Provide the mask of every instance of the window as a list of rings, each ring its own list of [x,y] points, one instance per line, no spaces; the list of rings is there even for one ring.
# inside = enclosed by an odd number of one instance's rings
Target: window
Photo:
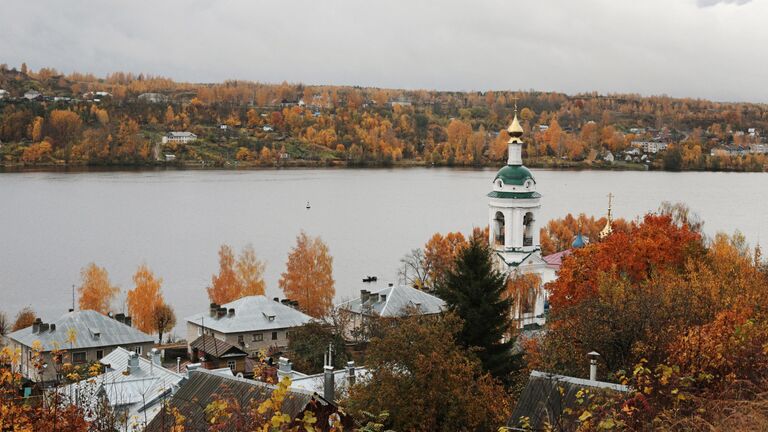
[[[202,327],[198,327],[197,330],[197,334],[198,336],[202,336],[203,335],[203,331]]]
[[[103,358],[104,354],[103,350],[97,350],[96,353],[96,359],[99,360]]]
[[[57,382],[61,382],[63,379],[63,375],[60,373],[56,373],[56,380]]]
[[[263,341],[263,334],[261,333],[254,333],[252,336],[252,341],[255,342]]]
[[[74,352],[72,355],[72,359],[73,363],[78,364],[87,362],[86,361],[86,352],[82,351],[83,352]]]
[[[286,332],[286,339],[290,339],[292,336],[291,332],[292,333],[293,332],[287,331]]]
[[[135,346],[133,349],[134,352],[139,355],[142,355],[142,346]]]
[[[228,362],[227,360],[227,365],[233,372],[235,371],[236,363],[234,360],[229,360]]]
[[[238,335],[238,344],[243,345],[244,343],[244,336],[242,335]]]
[[[277,340],[278,338],[278,332],[274,331],[276,332],[272,332],[272,340]]]

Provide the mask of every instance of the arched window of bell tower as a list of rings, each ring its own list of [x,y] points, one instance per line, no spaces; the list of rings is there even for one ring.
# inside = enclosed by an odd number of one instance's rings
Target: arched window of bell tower
[[[534,226],[534,216],[532,212],[528,212],[524,215],[523,222],[524,227],[523,232],[523,246],[533,246]]]
[[[505,246],[505,220],[504,216],[502,212],[496,212],[494,219],[494,227],[493,231],[494,235],[494,242],[495,246]]]

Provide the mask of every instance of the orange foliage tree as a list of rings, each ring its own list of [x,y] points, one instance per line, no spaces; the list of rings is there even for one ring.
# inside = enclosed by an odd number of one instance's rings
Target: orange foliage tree
[[[36,319],[36,315],[34,311],[29,307],[25,307],[17,313],[15,318],[14,323],[11,328],[11,331],[15,332],[15,331],[31,326]]]
[[[429,275],[429,284],[433,287],[443,281],[448,272],[454,268],[457,256],[462,249],[468,245],[468,241],[461,232],[449,232],[446,236],[436,232],[425,245],[424,250],[424,256],[427,266],[430,270]]]
[[[320,237],[310,237],[303,230],[297,237],[297,242],[289,254],[286,271],[280,275],[279,285],[288,298],[298,301],[301,309],[306,313],[315,317],[322,317],[327,315],[332,307],[332,302],[335,292],[333,274],[333,259],[330,254],[327,246]]]
[[[69,152],[72,146],[78,138],[82,128],[82,120],[78,114],[69,110],[53,110],[50,115],[49,121],[51,134],[54,140],[54,144],[59,148],[65,149],[65,159],[69,161]]]
[[[208,295],[211,301],[218,304],[224,304],[232,301],[238,298],[240,287],[234,267],[235,263],[234,253],[229,245],[221,245],[219,252],[219,271],[218,275],[213,275],[211,284],[207,289]]]
[[[24,150],[22,156],[22,160],[26,163],[36,163],[41,161],[46,157],[50,156],[52,149],[51,144],[47,141],[43,141],[41,142],[32,144]]]
[[[641,359],[649,364],[651,369],[666,367],[674,369],[674,375],[691,385],[712,391],[739,379],[758,381],[768,377],[768,364],[757,359],[768,338],[765,312],[768,308],[768,299],[765,295],[768,278],[758,250],[752,255],[742,235],[718,234],[707,246],[683,219],[676,221],[671,214],[646,216],[642,222],[632,225],[628,232],[616,232],[603,241],[577,250],[564,261],[557,280],[549,284],[551,309],[548,334],[538,343],[529,344],[527,359],[531,367],[578,375],[586,373],[586,362],[582,361],[584,353],[594,350],[600,352],[606,379],[614,372],[631,370]],[[745,370],[744,364],[754,365],[755,370]]]
[[[82,285],[78,288],[79,298],[79,307],[83,310],[94,310],[100,313],[105,314],[109,313],[111,300],[118,294],[119,289],[111,284],[106,269],[99,267],[94,263],[91,263],[81,270],[81,275]]]
[[[238,278],[241,285],[241,290],[242,296],[264,295],[265,291],[265,283],[263,279],[265,268],[265,263],[258,259],[254,249],[252,245],[246,245],[242,251],[235,266],[237,271]]]
[[[581,231],[582,235],[590,242],[596,242],[600,240],[599,234],[605,226],[607,222],[607,218],[603,217],[597,219],[593,216],[588,216],[582,213],[575,217],[569,213],[563,218],[550,220],[540,231],[540,238],[542,251],[542,255],[547,255],[569,249],[576,235]],[[627,222],[623,219],[614,219],[611,224],[613,231],[627,231],[629,226]]]
[[[218,304],[225,304],[243,297],[253,295],[263,295],[265,291],[265,285],[263,278],[265,266],[264,262],[258,259],[252,246],[248,244],[242,251],[240,257],[236,260],[232,248],[225,244],[220,247],[219,254],[219,273],[212,276],[212,283],[207,289],[210,300]]]
[[[628,232],[617,232],[607,237],[605,241],[591,244],[584,248],[576,250],[560,269],[558,279],[549,284],[548,288],[551,292],[550,301],[553,308],[561,308],[572,305],[597,294],[599,282],[604,275],[615,278],[627,278],[631,281],[636,282],[648,278],[652,271],[658,271],[664,268],[681,268],[690,254],[701,247],[701,237],[686,226],[679,227],[673,224],[670,216],[647,214],[641,224],[632,226]]]
[[[136,287],[128,292],[126,301],[134,326],[145,333],[152,333],[154,329],[154,316],[156,308],[164,303],[161,291],[162,278],[157,278],[146,265],[141,264],[132,278]]]

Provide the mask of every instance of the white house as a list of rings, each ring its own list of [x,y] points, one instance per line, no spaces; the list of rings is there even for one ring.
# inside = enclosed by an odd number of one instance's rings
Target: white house
[[[632,147],[641,148],[644,153],[650,153],[655,154],[659,152],[667,149],[668,145],[666,142],[660,141],[632,141],[631,143]]]
[[[138,95],[137,99],[144,102],[151,103],[160,103],[168,101],[168,96],[158,93],[143,93]]]
[[[264,296],[248,296],[223,305],[211,303],[208,312],[195,314],[186,318],[187,326],[187,341],[193,341],[203,334],[207,334],[229,343],[250,354],[255,354],[262,350],[266,351],[286,348],[292,330],[311,321],[311,317],[292,307],[295,303],[285,300],[281,302],[277,299],[271,300]]]
[[[39,92],[35,90],[30,90],[26,92],[25,91],[24,98],[25,98],[31,101],[34,100],[38,100],[42,98],[42,94]]]
[[[159,349],[153,349],[148,354],[149,359],[143,357],[134,352],[122,348],[118,348],[99,361],[105,368],[102,374],[67,386],[61,389],[61,393],[73,403],[94,407],[101,397],[117,412],[126,430],[142,430],[157,414],[163,407],[163,403],[169,399],[186,380],[186,376],[162,367]]]
[[[7,90],[1,89],[0,90],[0,99],[3,99],[9,97],[9,92]]]
[[[163,144],[170,143],[183,143],[185,144],[196,140],[197,136],[193,133],[189,132],[169,132],[163,137],[162,142]]]

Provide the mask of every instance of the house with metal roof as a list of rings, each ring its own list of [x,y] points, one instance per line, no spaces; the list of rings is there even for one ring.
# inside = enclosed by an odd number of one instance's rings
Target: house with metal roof
[[[167,412],[177,410],[184,418],[184,430],[197,430],[196,426],[207,424],[206,408],[211,402],[230,399],[234,399],[241,407],[251,407],[269,399],[277,386],[243,378],[225,376],[203,369],[197,369],[190,372],[188,380],[170,400],[168,404],[169,408],[153,418],[144,432],[166,432],[175,419]],[[313,392],[296,389],[289,389],[281,406],[281,412],[289,416],[297,426],[296,419],[301,419],[308,410],[318,420],[313,426],[322,432],[332,430],[331,423],[343,426],[345,430],[352,430],[352,419],[340,412],[332,402],[326,400],[320,395]],[[236,425],[227,425],[222,431],[239,431]]]
[[[119,347],[99,361],[106,369],[101,375],[66,386],[59,391],[72,402],[80,406],[93,406],[103,399],[112,407],[126,430],[142,430],[162,408],[164,403],[175,393],[186,380],[186,376],[162,367],[159,349],[151,349],[148,360],[134,352]]]
[[[158,93],[142,93],[136,98],[140,101],[151,103],[159,103],[166,102],[170,99],[166,95]]]
[[[592,398],[609,397],[614,396],[619,393],[627,393],[629,388],[623,385],[599,381],[592,379],[584,379],[535,371],[532,371],[527,384],[519,398],[512,415],[507,422],[507,427],[513,430],[541,431],[548,430],[575,430],[578,426],[578,418],[589,405]]]
[[[252,363],[247,361],[248,353],[241,349],[223,340],[216,338],[211,335],[204,334],[190,343],[190,347],[192,352],[191,359],[193,363],[200,363],[203,368],[211,370],[223,368],[227,368],[231,371],[233,375],[239,374],[243,374],[243,376],[252,375]],[[246,366],[251,365],[250,371]]]
[[[169,132],[163,136],[162,141],[163,144],[170,143],[186,143],[197,140],[197,135],[191,132]]]
[[[349,361],[343,369],[325,371],[320,373],[308,375],[299,373],[294,371],[295,375],[291,377],[291,388],[314,392],[325,395],[328,376],[329,373],[333,375],[332,381],[333,385],[334,399],[340,399],[341,395],[347,394],[349,387],[353,385],[360,380],[368,378],[369,374],[368,369],[364,367],[356,366],[354,361]],[[278,373],[280,376],[281,372],[278,368]]]
[[[394,318],[412,314],[428,315],[439,314],[446,310],[446,303],[441,299],[433,295],[406,285],[393,285],[376,291],[360,290],[360,297],[337,305],[336,310],[347,317],[344,333],[347,338],[356,339],[366,339],[366,328],[368,319],[374,317],[385,317]]]
[[[276,298],[272,300],[264,296],[247,296],[223,305],[211,303],[208,312],[195,314],[186,318],[187,326],[187,341],[193,341],[204,334],[210,335],[237,347],[252,356],[260,351],[273,352],[287,347],[291,331],[311,321],[313,318],[296,309],[293,302],[285,301],[281,302]],[[188,351],[193,352],[191,345]]]
[[[35,90],[28,90],[24,95],[23,97],[31,101],[37,100],[41,100],[44,96],[39,92]]]
[[[20,367],[22,375],[29,380],[40,382],[49,382],[60,380],[60,366],[55,363],[52,356],[52,351],[61,350],[64,354],[63,362],[78,365],[91,363],[100,360],[118,347],[123,347],[141,354],[150,350],[154,342],[154,337],[144,333],[130,326],[131,318],[119,313],[113,318],[91,310],[69,311],[54,322],[46,323],[38,318],[33,325],[7,335],[7,339],[11,348],[22,354]],[[43,366],[40,370],[34,366],[34,352],[39,350]]]
[[[447,307],[443,300],[433,295],[406,285],[394,285],[375,291],[361,290],[359,298],[339,304],[337,308],[353,312],[358,314],[373,315],[385,317],[397,317],[409,313],[416,313],[424,315],[442,313]]]

